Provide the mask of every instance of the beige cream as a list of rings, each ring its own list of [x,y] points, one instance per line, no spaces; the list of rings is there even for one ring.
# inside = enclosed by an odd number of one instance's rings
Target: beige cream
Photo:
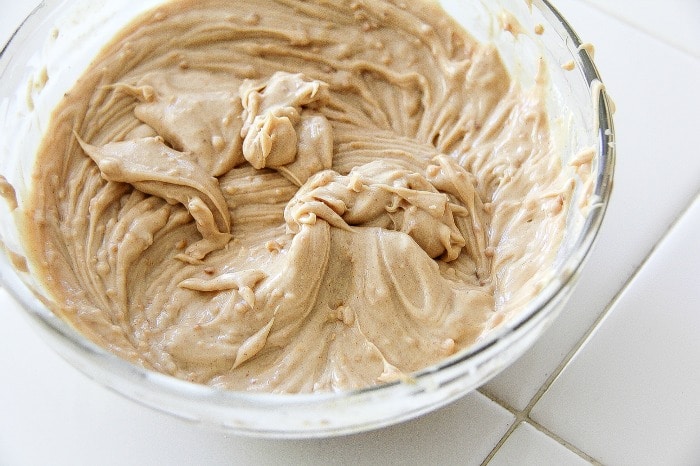
[[[524,89],[510,79],[494,47],[477,43],[432,2],[256,0],[173,1],[139,19],[107,46],[57,108],[39,156],[31,202],[25,209],[31,268],[42,277],[55,300],[53,310],[100,345],[137,364],[187,380],[237,390],[301,392],[354,389],[402,378],[472,345],[533,297],[548,277],[562,239],[575,184],[552,145],[544,105],[544,68],[535,87]]]

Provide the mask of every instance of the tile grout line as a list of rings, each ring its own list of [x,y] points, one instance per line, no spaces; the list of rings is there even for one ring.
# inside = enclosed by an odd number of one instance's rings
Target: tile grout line
[[[582,0],[585,4],[603,14],[637,30],[654,39],[695,60],[700,61],[700,56],[691,50],[679,44],[673,42],[663,37],[657,35],[646,27],[629,20],[613,11],[599,5],[588,0]]]
[[[512,434],[518,427],[524,423],[530,424],[534,428],[582,459],[594,466],[602,466],[600,462],[569,442],[565,440],[532,419],[523,411],[517,410],[504,401],[485,393],[480,393],[495,403],[499,405],[515,416],[515,420],[506,432],[483,461],[480,466],[485,466],[489,463]]]
[[[601,464],[585,452],[548,429],[531,418],[531,411],[549,389],[554,382],[558,378],[578,352],[582,349],[611,311],[617,302],[657,250],[659,246],[667,237],[700,197],[700,188],[694,195],[690,196],[690,200],[671,223],[667,229],[639,264],[635,270],[625,282],[582,336],[573,346],[543,383],[535,394],[522,411],[513,407],[508,403],[483,391],[479,387],[478,392],[514,415],[515,419],[513,423],[484,460],[480,466],[486,466],[505,443],[516,428],[523,422],[527,422],[544,434],[548,436],[573,453],[595,465]]]
[[[563,439],[556,434],[530,418],[524,411],[519,411],[503,401],[488,394],[483,393],[481,394],[499,405],[515,416],[515,420],[506,432],[483,461],[480,466],[485,466],[489,463],[512,434],[518,427],[524,423],[530,424],[534,428],[540,432],[558,443],[565,448],[589,463],[594,466],[603,466],[600,462],[569,442]]]
[[[488,395],[482,393],[482,394],[508,411],[515,416],[514,421],[496,444],[482,462],[480,466],[485,466],[490,462],[500,449],[506,442],[514,431],[521,425],[523,421],[526,421],[526,417],[523,413],[513,409],[509,406],[494,399]]]
[[[528,417],[528,423],[541,433],[556,441],[561,445],[588,462],[595,466],[602,466],[602,463],[596,459],[574,445],[530,418]]]

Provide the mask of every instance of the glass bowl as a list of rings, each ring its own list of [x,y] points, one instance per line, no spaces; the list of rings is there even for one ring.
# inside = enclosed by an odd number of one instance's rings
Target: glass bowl
[[[137,402],[191,422],[200,423],[234,433],[262,437],[292,438],[332,436],[368,430],[400,422],[439,408],[479,387],[520,356],[561,312],[577,280],[577,276],[600,227],[611,193],[614,162],[614,141],[612,107],[593,61],[591,48],[582,43],[570,25],[547,0],[511,0],[471,2],[444,0],[442,6],[478,40],[496,44],[510,73],[526,87],[534,82],[540,56],[548,63],[548,107],[550,124],[565,164],[589,147],[594,149],[590,184],[576,187],[591,193],[585,215],[570,216],[564,241],[549,282],[523,309],[477,344],[411,376],[410,380],[342,393],[291,395],[234,392],[194,384],[132,365],[90,342],[48,309],[49,299],[28,270],[21,238],[16,225],[12,202],[0,202],[0,282],[21,305],[33,326],[56,351],[87,376]],[[0,191],[9,199],[13,190],[20,208],[27,197],[37,149],[53,108],[106,42],[135,16],[163,0],[45,0],[28,16],[2,51],[0,58],[0,173],[5,179]]]

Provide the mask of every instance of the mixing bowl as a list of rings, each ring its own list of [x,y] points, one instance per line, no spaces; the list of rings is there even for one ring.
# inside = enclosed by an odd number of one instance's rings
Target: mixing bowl
[[[585,211],[572,210],[563,243],[548,283],[519,313],[471,347],[414,374],[407,380],[348,392],[285,395],[228,391],[196,384],[151,371],[124,361],[88,340],[49,310],[51,299],[27,267],[25,248],[16,223],[15,197],[20,209],[28,197],[35,156],[53,108],[105,43],[136,15],[160,3],[156,0],[45,0],[29,15],[5,47],[0,58],[0,173],[6,180],[1,189],[7,202],[0,202],[1,283],[20,304],[35,329],[63,357],[93,380],[135,401],[193,423],[200,423],[234,433],[264,437],[320,437],[357,432],[389,425],[432,411],[482,385],[522,354],[535,341],[564,308],[600,226],[610,197],[614,162],[614,137],[610,103],[593,62],[592,49],[581,42],[573,29],[549,2],[542,0],[441,1],[443,7],[480,41],[496,44],[511,75],[525,87],[534,83],[540,57],[548,64],[547,104],[552,132],[565,165],[592,147],[591,182],[577,187],[577,193],[589,193]]]

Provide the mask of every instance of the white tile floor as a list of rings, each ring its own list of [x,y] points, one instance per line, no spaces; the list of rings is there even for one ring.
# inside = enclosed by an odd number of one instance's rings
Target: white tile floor
[[[688,464],[700,462],[700,314],[700,289],[697,285],[700,274],[700,196],[664,240],[593,332],[533,409],[530,417],[602,461],[611,464]]]
[[[585,40],[596,44],[596,60],[608,88],[617,103],[616,123],[618,156],[614,196],[599,239],[565,313],[526,355],[478,392],[428,416],[390,428],[364,434],[321,441],[272,441],[243,439],[203,430],[134,404],[94,384],[50,351],[31,331],[5,292],[0,291],[0,460],[0,465],[175,464],[467,464],[514,465],[643,464],[700,465],[700,275],[700,149],[697,143],[700,101],[700,0],[615,0],[554,0],[555,4]],[[4,41],[32,4],[0,0],[0,41]]]

